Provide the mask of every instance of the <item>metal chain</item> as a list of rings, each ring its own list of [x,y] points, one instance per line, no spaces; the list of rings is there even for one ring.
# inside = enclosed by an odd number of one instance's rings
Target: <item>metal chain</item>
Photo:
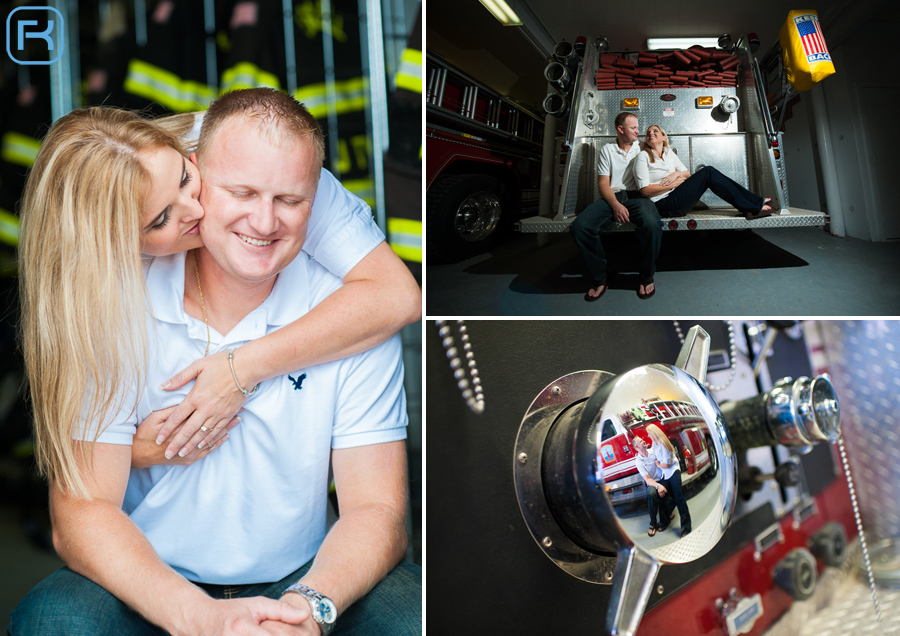
[[[474,356],[464,320],[456,320],[457,329],[466,361],[466,366],[463,365],[452,329],[445,320],[436,320],[435,323],[439,330],[445,352],[463,398],[474,414],[483,414],[485,404],[481,383]]]
[[[849,463],[844,444],[843,436],[841,436],[838,443],[845,476],[848,486],[853,510],[865,564],[877,621],[881,623],[881,615],[875,583],[867,544],[863,528],[861,516],[854,486],[852,479]]]
[[[729,377],[725,384],[718,386],[712,384],[708,381],[705,381],[705,387],[711,391],[720,391],[724,390],[730,386],[735,378],[736,370],[736,345],[733,320],[726,320],[724,322],[728,325],[729,343],[730,371]],[[684,337],[678,321],[673,321],[680,343],[684,345]]]
[[[192,252],[196,276],[197,279],[201,306],[206,327],[207,339],[204,357],[207,357],[210,344],[210,332],[208,319],[202,289],[196,253],[196,248]]]

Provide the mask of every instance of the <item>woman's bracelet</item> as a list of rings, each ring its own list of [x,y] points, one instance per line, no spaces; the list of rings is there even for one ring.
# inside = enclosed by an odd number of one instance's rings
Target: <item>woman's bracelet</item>
[[[234,368],[233,363],[233,357],[235,349],[233,349],[228,351],[228,357],[229,363],[234,380],[239,390],[246,399],[248,397],[259,389],[260,384],[258,383],[249,391],[244,389],[241,385],[237,378]]]

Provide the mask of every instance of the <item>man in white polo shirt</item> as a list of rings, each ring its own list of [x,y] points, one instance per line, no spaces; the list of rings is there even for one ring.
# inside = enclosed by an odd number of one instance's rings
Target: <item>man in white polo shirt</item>
[[[200,162],[204,177],[201,201],[207,214],[201,229],[205,249],[155,259],[148,265],[147,282],[151,304],[148,378],[143,391],[124,396],[124,409],[103,430],[93,448],[93,472],[84,471],[91,501],[50,488],[56,548],[68,566],[39,584],[15,611],[11,634],[331,634],[416,634],[421,632],[421,575],[417,567],[400,562],[406,546],[406,409],[400,339],[396,336],[362,354],[310,367],[241,390],[251,393],[229,443],[191,466],[162,465],[130,472],[132,438],[137,425],[154,410],[179,403],[188,390],[164,391],[158,385],[205,352],[232,350],[237,361],[241,346],[297,319],[339,287],[342,281],[300,251],[323,159],[323,137],[314,119],[288,96],[278,94],[272,103],[258,104],[232,93],[211,105],[204,130],[209,151]],[[330,459],[340,508],[340,519],[325,533]]]
[[[655,262],[661,246],[662,230],[659,213],[651,200],[641,196],[635,183],[632,165],[640,150],[637,140],[639,135],[638,119],[633,113],[622,112],[615,117],[614,124],[617,135],[616,142],[605,145],[600,151],[597,165],[600,197],[581,212],[576,218],[571,227],[572,236],[579,248],[592,281],[584,300],[592,302],[603,296],[608,288],[608,265],[600,236],[613,222],[634,224],[641,248],[638,296],[642,299],[648,299],[656,292],[653,280],[655,272]]]

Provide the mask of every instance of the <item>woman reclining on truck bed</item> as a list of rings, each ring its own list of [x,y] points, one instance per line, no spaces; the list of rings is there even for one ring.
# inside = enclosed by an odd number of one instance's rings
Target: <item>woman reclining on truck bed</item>
[[[706,191],[710,190],[744,214],[746,219],[751,220],[768,216],[772,213],[770,198],[756,195],[708,165],[692,175],[674,152],[670,148],[665,131],[656,124],[648,128],[644,149],[634,160],[635,180],[642,195],[653,200],[662,217],[684,216],[699,200]]]

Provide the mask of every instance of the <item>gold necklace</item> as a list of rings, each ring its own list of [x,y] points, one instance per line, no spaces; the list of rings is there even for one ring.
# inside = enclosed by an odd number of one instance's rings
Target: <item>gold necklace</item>
[[[196,250],[192,250],[192,254],[200,297],[201,307],[206,327],[207,336],[206,349],[203,357],[207,357],[210,344],[210,335],[208,318],[205,306],[200,279],[198,264],[196,254]]]

